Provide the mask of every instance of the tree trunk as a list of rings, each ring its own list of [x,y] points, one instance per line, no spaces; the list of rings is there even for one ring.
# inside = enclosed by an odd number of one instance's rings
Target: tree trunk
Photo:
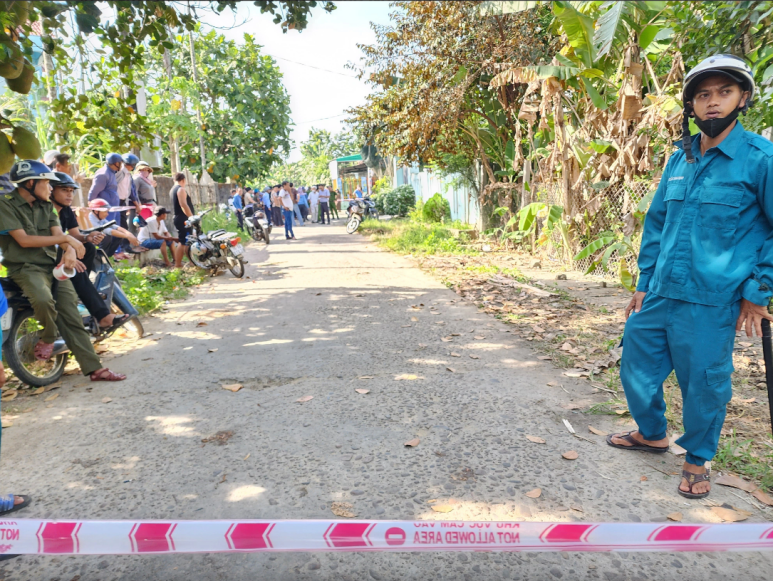
[[[200,105],[197,105],[197,118],[200,130],[199,141],[202,175],[206,172],[206,161],[203,130],[202,127],[203,124]],[[198,80],[198,76],[196,66],[195,49],[193,33],[189,31],[189,38],[192,72],[194,83],[199,89]]]

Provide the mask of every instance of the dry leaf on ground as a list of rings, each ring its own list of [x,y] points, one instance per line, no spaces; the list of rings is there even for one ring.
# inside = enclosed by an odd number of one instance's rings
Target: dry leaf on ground
[[[368,375],[364,375],[362,376],[358,376],[358,379],[364,380],[367,379],[372,379],[375,377],[373,376]]]
[[[461,357],[460,353],[452,352],[450,354],[451,357]]]
[[[57,381],[57,382],[48,385],[43,388],[47,391],[50,391],[56,389],[57,389],[62,386],[62,382],[61,381]]]
[[[3,419],[2,420],[0,423],[1,423],[1,427],[4,428],[12,427],[13,426],[13,422],[9,420]]]
[[[747,519],[753,513],[738,509],[729,509],[722,507],[712,507],[711,509],[713,513],[720,517],[723,521],[730,522],[739,522]]]
[[[676,439],[680,438],[682,434],[672,434],[669,440],[670,446],[670,452],[675,455],[681,455],[686,454],[686,450],[677,444],[675,443]]]
[[[579,455],[576,451],[572,450],[562,453],[562,457],[568,460],[573,460],[577,459]]]
[[[683,517],[682,513],[678,512],[674,512],[667,515],[667,519],[676,522],[681,522]]]
[[[544,355],[536,357],[540,360],[551,360],[552,358],[551,356],[545,355]]]
[[[763,503],[769,506],[773,506],[773,497],[762,491],[763,490],[758,489],[751,493],[754,498]]]
[[[356,392],[360,394],[368,394],[370,391],[371,390],[358,388],[359,389],[355,389],[355,393]]]
[[[609,434],[608,433],[589,425],[588,427],[589,431],[597,435],[602,436],[606,436]]]
[[[196,326],[198,327],[207,326],[208,324],[208,323],[201,321],[199,322],[198,322]]]
[[[59,394],[58,393],[56,394],[51,395],[43,400],[47,402],[55,400],[58,396],[59,398]]]
[[[208,351],[209,353],[213,353],[218,351],[218,348],[212,348],[208,349]]]
[[[453,339],[450,337],[442,337],[441,340],[443,342],[451,342]]]
[[[451,505],[433,505],[432,504],[431,509],[436,512],[445,513],[451,512],[455,507]]]
[[[728,474],[723,474],[714,480],[715,483],[720,485],[737,488],[748,492],[752,492],[758,488],[755,484],[746,481],[736,476]]]
[[[243,459],[243,460],[247,460],[251,455],[251,453],[248,453]]]
[[[418,318],[415,317],[411,317],[411,321],[414,322],[418,322]]]
[[[202,439],[202,443],[215,443],[218,445],[225,445],[229,439],[233,436],[233,431],[220,431],[209,437]]]
[[[526,435],[526,438],[533,443],[544,444],[547,442],[545,440],[539,437],[534,436],[530,435]]]
[[[11,392],[7,392],[2,396],[1,400],[4,402],[11,401],[15,399],[18,395],[18,391],[13,391]]]
[[[344,502],[333,502],[331,506],[331,512],[335,515],[340,517],[351,518],[356,517],[356,514],[352,512],[353,506],[352,504]]]
[[[644,475],[640,477],[640,481],[643,482],[648,481],[648,477],[645,475]]]
[[[237,392],[243,388],[243,385],[238,383],[234,383],[236,384],[226,384],[222,385],[222,388],[228,390],[232,392]]]
[[[485,336],[474,336],[474,339],[477,340],[484,340],[485,338]]]
[[[416,438],[415,438],[406,442],[405,442],[404,446],[409,447],[414,447],[420,444],[420,439]]]
[[[472,359],[479,359],[481,358],[477,355],[474,355],[472,354],[468,356]]]
[[[45,392],[46,391],[45,387],[39,387],[39,388],[35,390],[30,394],[33,395],[39,395]]]
[[[110,403],[112,400],[113,399],[109,397],[105,397],[101,400],[103,404],[104,403]]]
[[[405,380],[414,380],[419,379],[419,376],[418,376],[414,374],[402,374],[395,376],[394,380],[396,381]]]
[[[315,396],[308,395],[306,396],[304,396],[296,400],[297,403],[304,403],[310,401]]]
[[[563,373],[564,376],[574,378],[578,378],[582,377],[582,373],[581,372],[573,371],[567,371]],[[620,413],[625,413],[624,411]]]
[[[541,490],[540,488],[536,488],[526,493],[526,496],[533,499],[539,498],[541,495]]]
[[[450,372],[455,373],[455,369],[451,367],[446,367],[446,369]]]

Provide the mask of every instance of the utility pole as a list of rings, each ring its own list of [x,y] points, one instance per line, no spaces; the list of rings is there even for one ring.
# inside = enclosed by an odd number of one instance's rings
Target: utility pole
[[[179,147],[177,137],[174,133],[170,137],[170,167],[172,175],[174,175],[180,171]],[[171,85],[173,78],[171,55],[168,49],[164,48],[163,57],[164,66]]]
[[[197,118],[199,123],[200,133],[199,142],[202,173],[202,178],[206,170],[206,164],[204,140],[203,130],[202,128],[203,124],[201,112],[200,99],[197,105]],[[195,50],[193,32],[190,30],[189,35],[190,51],[193,79],[195,85],[199,88],[197,71],[196,66]]]

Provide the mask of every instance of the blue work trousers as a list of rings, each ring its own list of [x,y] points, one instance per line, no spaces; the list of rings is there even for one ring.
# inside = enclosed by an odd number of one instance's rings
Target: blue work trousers
[[[626,322],[620,375],[630,411],[643,438],[647,440],[659,440],[667,437],[666,406],[662,384],[674,369],[682,393],[684,434],[676,443],[687,450],[686,461],[699,466],[712,459],[716,452],[726,413],[726,406],[732,397],[731,374],[736,322],[740,312],[740,301],[728,306],[708,306],[662,297],[648,291],[640,313],[632,313]]]
[[[283,209],[285,233],[287,239],[294,238],[293,225],[294,212],[291,210]]]

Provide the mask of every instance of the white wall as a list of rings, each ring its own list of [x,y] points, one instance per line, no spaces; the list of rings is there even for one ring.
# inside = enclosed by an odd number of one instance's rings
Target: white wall
[[[426,201],[437,193],[447,199],[450,205],[453,220],[459,220],[464,223],[472,225],[478,225],[479,217],[479,208],[477,198],[474,192],[463,186],[452,186],[455,176],[442,178],[425,167],[424,171],[419,171],[419,165],[415,163],[410,166],[398,166],[394,160],[395,166],[395,186],[406,184],[411,184],[416,192],[417,198]]]

